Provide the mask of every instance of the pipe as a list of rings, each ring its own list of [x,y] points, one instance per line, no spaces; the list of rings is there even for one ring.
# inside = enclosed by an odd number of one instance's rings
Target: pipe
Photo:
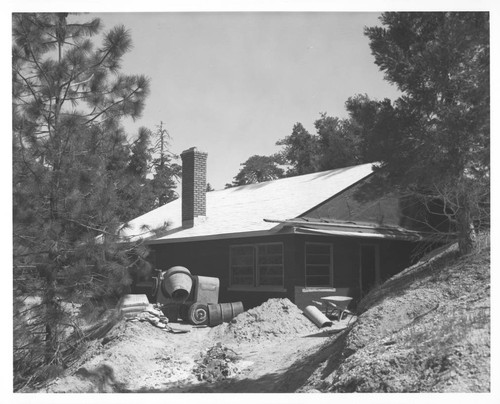
[[[328,319],[325,314],[322,313],[317,307],[310,305],[311,306],[307,306],[304,310],[304,314],[314,323],[320,328],[332,326],[333,322]]]

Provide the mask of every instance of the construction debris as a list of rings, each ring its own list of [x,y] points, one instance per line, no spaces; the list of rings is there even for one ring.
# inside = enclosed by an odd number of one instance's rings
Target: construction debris
[[[160,308],[162,306],[158,304],[149,304],[144,310],[130,314],[126,317],[126,321],[133,322],[148,322],[152,325],[158,328],[168,332],[175,333],[187,333],[191,330],[185,329],[174,328],[169,325],[169,320],[163,313]]]
[[[207,350],[205,354],[201,354],[196,366],[193,370],[193,372],[197,377],[199,381],[205,381],[211,383],[223,380],[232,376],[238,372],[238,369],[235,364],[240,358],[236,352],[229,348],[224,346],[220,342]]]
[[[121,298],[117,305],[117,309],[124,317],[129,318],[134,317],[138,314],[144,311],[150,304],[145,294],[128,294]]]

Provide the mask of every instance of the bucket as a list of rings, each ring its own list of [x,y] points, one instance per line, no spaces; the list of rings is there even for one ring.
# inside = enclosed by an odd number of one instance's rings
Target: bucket
[[[317,307],[313,306],[307,306],[304,310],[304,314],[314,323],[320,328],[324,327],[328,327],[332,325],[333,323],[326,316],[326,315],[321,312]]]
[[[182,303],[188,298],[191,292],[192,284],[192,280],[189,269],[180,266],[176,266],[171,268],[164,273],[162,284],[162,291],[164,295],[169,296],[176,302]]]
[[[236,302],[232,303],[208,304],[208,323],[210,327],[216,326],[224,322],[228,322],[238,315],[244,311],[242,302]]]

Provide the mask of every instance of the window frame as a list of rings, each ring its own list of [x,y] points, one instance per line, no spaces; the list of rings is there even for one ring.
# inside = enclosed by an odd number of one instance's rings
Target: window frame
[[[229,247],[229,285],[228,290],[264,291],[286,291],[284,285],[285,279],[285,250],[283,242],[267,242],[265,243],[259,243],[251,244],[247,243],[243,244],[231,244]],[[253,285],[233,284],[233,267],[232,263],[233,257],[232,253],[233,249],[239,247],[253,247]],[[259,264],[259,247],[270,245],[279,245],[281,250],[281,264]],[[260,283],[261,273],[260,268],[266,266],[272,266],[281,267],[281,283],[274,285],[261,285]]]
[[[305,242],[304,249],[304,282],[305,288],[332,288],[334,285],[334,270],[333,247],[333,243],[323,242]],[[307,264],[307,258],[308,256],[307,247],[311,245],[315,245],[328,246],[329,248],[329,285],[320,286],[308,285],[307,278],[308,280],[308,266],[325,266],[322,264]],[[308,255],[314,255],[313,253]],[[320,255],[326,255],[325,253]]]

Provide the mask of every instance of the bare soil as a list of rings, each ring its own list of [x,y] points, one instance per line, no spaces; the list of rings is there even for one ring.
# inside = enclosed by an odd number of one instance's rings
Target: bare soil
[[[90,343],[84,356],[61,377],[50,383],[43,391],[50,393],[127,392],[286,392],[299,386],[311,373],[309,369],[297,370],[291,379],[288,373],[293,364],[308,356],[326,342],[336,337],[351,319],[345,319],[329,327],[320,329],[304,316],[300,310],[287,299],[271,299],[262,305],[241,314],[228,323],[212,328],[200,328],[185,324],[171,323],[172,328],[188,330],[188,333],[178,334],[162,330],[147,322],[126,321],[122,318],[104,338]]]

